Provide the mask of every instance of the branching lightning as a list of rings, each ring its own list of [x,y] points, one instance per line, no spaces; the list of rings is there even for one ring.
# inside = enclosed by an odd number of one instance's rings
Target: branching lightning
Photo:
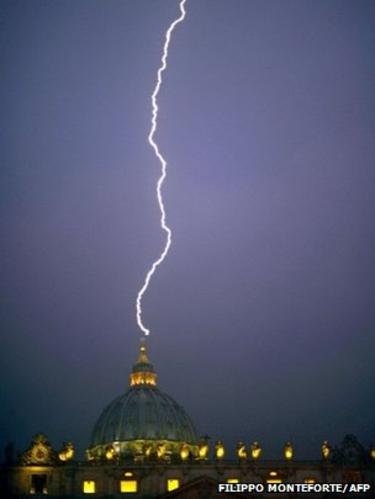
[[[150,330],[142,323],[142,299],[144,294],[148,288],[151,279],[157,268],[164,260],[169,250],[172,240],[172,232],[166,222],[166,214],[162,194],[162,187],[167,174],[167,162],[161,153],[157,144],[154,140],[154,135],[157,129],[158,106],[157,102],[157,98],[162,82],[162,73],[166,70],[167,66],[168,51],[172,33],[177,25],[184,20],[186,14],[185,7],[186,0],[181,0],[179,6],[181,15],[171,23],[165,35],[165,40],[161,60],[161,64],[157,72],[157,81],[151,96],[152,108],[151,127],[148,137],[148,141],[161,165],[161,174],[156,185],[156,190],[157,198],[161,214],[160,223],[161,228],[166,234],[166,242],[163,250],[158,259],[154,261],[145,278],[143,285],[138,293],[136,301],[136,307],[137,323],[144,335],[150,335]]]

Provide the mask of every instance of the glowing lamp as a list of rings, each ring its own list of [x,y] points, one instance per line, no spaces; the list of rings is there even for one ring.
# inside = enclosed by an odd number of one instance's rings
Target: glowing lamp
[[[262,450],[258,442],[256,440],[251,446],[251,455],[254,460],[256,460],[260,458],[262,451]]]
[[[74,455],[74,448],[72,444],[68,444],[68,446],[65,453],[66,459],[66,460],[70,460],[73,459]]]
[[[284,447],[284,456],[286,460],[291,460],[293,457],[294,452],[293,449],[292,444],[289,442],[287,442]]]
[[[159,459],[163,459],[163,456],[164,458],[166,452],[166,448],[164,444],[159,444],[156,449],[157,457]]]
[[[225,449],[223,443],[219,440],[218,440],[215,445],[215,456],[217,460],[221,460],[224,458],[225,454]]]
[[[328,460],[330,456],[331,452],[331,448],[328,442],[329,441],[324,441],[321,447],[321,451],[322,457],[324,460]]]
[[[241,441],[237,443],[237,455],[240,460],[246,460],[248,456],[245,444]]]
[[[374,459],[375,461],[375,445],[372,445],[370,451],[370,455],[373,461]]]
[[[208,458],[209,447],[207,443],[207,441],[201,441],[198,445],[198,459],[201,460],[207,460]]]
[[[74,456],[74,447],[72,443],[70,442],[66,443],[64,443],[63,446],[62,450],[59,452],[58,456],[60,460],[60,461],[64,462],[72,460]]]
[[[110,461],[114,459],[116,454],[115,447],[114,449],[113,445],[108,445],[105,450],[105,456],[108,461]]]
[[[145,444],[143,450],[144,454],[147,458],[151,458],[150,457],[152,453],[152,445],[148,444]]]
[[[189,457],[190,451],[189,452],[189,447],[185,444],[183,444],[180,450],[180,457],[182,461],[186,461]]]

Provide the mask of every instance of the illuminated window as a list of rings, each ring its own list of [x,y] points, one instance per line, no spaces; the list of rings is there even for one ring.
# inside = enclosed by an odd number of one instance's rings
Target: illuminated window
[[[267,483],[272,484],[278,484],[282,483],[282,481],[279,477],[278,479],[278,473],[275,471],[271,471],[269,474],[270,478],[268,480],[267,478]]]
[[[84,481],[83,482],[83,493],[88,494],[94,494],[96,491],[96,486],[95,481],[91,480],[86,480]]]
[[[304,483],[309,484],[314,484],[316,483],[316,479],[312,477],[307,477],[309,478],[305,478]]]
[[[123,493],[137,493],[138,489],[138,484],[137,480],[131,479],[127,479],[125,480],[121,480],[120,483],[120,492]]]
[[[167,480],[167,491],[172,491],[179,488],[180,484],[180,480],[176,478],[171,478]]]
[[[239,483],[239,479],[237,478],[229,478],[225,481],[228,483],[232,483],[234,484]]]

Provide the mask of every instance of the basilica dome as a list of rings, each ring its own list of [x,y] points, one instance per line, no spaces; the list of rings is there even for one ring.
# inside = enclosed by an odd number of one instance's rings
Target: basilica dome
[[[130,375],[130,385],[127,391],[113,400],[102,412],[93,429],[90,446],[87,452],[89,459],[113,458],[117,455],[133,457],[141,459],[147,455],[159,453],[162,446],[166,457],[180,453],[182,447],[187,448],[193,453],[197,442],[195,430],[192,422],[182,406],[171,397],[157,388],[157,376],[147,354],[145,342],[143,341],[140,347],[139,356]]]

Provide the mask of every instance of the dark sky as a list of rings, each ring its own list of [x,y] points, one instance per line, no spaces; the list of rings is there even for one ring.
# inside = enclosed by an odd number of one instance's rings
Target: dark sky
[[[170,165],[164,192],[169,224],[173,230],[173,246],[144,299],[144,322],[152,331],[148,347],[159,375],[159,387],[181,402],[193,419],[200,434],[208,434],[233,448],[238,439],[261,441],[266,457],[277,457],[286,439],[295,442],[297,457],[318,457],[322,439],[338,445],[346,433],[354,433],[366,446],[375,440],[374,364],[375,334],[375,195],[375,3],[371,0],[188,0],[186,21],[175,30],[160,98],[159,126],[156,138]],[[150,101],[166,28],[179,13],[177,0],[59,0],[1,0],[0,12],[1,88],[0,92],[1,232],[1,339],[0,446],[12,439],[22,451],[37,431],[46,433],[55,447],[71,438],[81,452],[88,446],[91,430],[103,407],[127,388],[129,370],[136,357],[140,335],[135,320],[135,297],[150,263],[158,256],[164,242],[154,190],[160,167],[147,143],[151,108]]]

